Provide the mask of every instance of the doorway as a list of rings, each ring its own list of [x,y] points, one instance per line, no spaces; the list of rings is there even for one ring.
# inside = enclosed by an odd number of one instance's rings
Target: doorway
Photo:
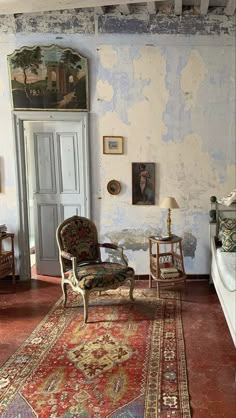
[[[31,276],[32,253],[35,253],[36,272],[41,275],[60,276],[60,271],[55,233],[58,224],[68,217],[73,215],[90,216],[90,204],[89,157],[87,115],[82,113],[74,113],[36,112],[15,112],[14,117],[16,137],[16,158],[17,162],[19,217],[20,229],[18,238],[20,266],[20,280],[28,280]]]

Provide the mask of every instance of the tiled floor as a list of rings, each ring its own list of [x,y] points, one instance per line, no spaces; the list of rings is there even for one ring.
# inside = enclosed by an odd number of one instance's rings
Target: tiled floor
[[[236,383],[235,379],[236,363],[236,355],[234,346],[217,297],[213,289],[205,282],[192,282],[187,282],[187,287],[182,296],[182,310],[188,370],[189,388],[193,418],[236,418]],[[57,300],[61,294],[60,279],[38,276],[37,280],[32,279],[30,283],[17,283],[14,288],[10,281],[0,280],[0,364],[3,364],[32,331]],[[147,282],[140,281],[136,284],[140,287],[147,286]]]

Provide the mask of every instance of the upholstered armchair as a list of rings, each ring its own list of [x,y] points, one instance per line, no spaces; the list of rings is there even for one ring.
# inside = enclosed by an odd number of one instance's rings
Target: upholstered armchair
[[[97,229],[94,223],[85,217],[75,216],[67,219],[60,224],[57,229],[56,235],[59,252],[62,279],[61,283],[65,307],[67,299],[67,285],[70,285],[73,291],[82,295],[84,307],[84,322],[86,323],[88,319],[88,306],[89,296],[91,292],[97,291],[101,292],[110,289],[115,289],[129,282],[130,287],[129,292],[129,297],[133,302],[133,291],[135,282],[134,275],[134,270],[128,266],[123,254],[123,249],[114,244],[109,243],[99,244],[98,241]],[[100,248],[105,248],[116,251],[119,256],[119,261],[116,262],[102,261]]]

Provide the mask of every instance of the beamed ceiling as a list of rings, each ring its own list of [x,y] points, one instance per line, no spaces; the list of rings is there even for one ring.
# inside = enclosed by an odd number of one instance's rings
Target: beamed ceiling
[[[12,14],[16,15],[22,13],[33,13],[50,11],[76,9],[93,8],[95,13],[99,15],[116,14],[131,16],[135,13],[139,13],[172,15],[174,14],[178,16],[183,15],[196,15],[204,16],[212,14],[231,16],[235,13],[235,0],[166,0],[152,1],[148,0],[145,2],[137,0],[0,0],[0,15],[7,15]]]

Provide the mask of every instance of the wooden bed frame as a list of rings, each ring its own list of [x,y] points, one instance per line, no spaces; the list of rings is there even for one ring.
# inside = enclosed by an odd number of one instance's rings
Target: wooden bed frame
[[[225,286],[224,281],[222,275],[219,271],[216,256],[216,250],[219,245],[217,245],[218,241],[219,227],[219,217],[236,218],[236,201],[228,207],[220,204],[217,201],[211,204],[215,205],[215,209],[211,209],[210,214],[212,217],[210,224],[210,234],[211,256],[211,264],[210,283],[214,284],[225,318],[228,326],[235,346],[236,346],[236,291],[231,291]],[[215,213],[211,212],[215,210]]]

